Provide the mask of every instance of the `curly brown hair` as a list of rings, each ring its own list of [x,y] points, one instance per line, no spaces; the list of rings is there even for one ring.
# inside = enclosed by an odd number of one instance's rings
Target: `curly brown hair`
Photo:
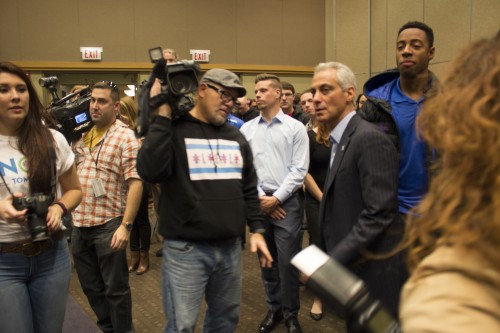
[[[409,219],[404,244],[409,246],[409,266],[412,270],[421,260],[441,244],[472,248],[493,263],[500,262],[500,86],[500,38],[480,40],[465,48],[451,63],[445,76],[443,85],[435,96],[427,99],[417,121],[418,132],[442,155],[438,166],[439,171],[432,181],[428,194],[416,208]]]

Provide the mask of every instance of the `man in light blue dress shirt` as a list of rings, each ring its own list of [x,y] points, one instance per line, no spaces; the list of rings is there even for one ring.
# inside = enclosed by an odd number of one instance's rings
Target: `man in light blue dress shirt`
[[[299,273],[290,263],[292,257],[300,251],[300,233],[303,216],[303,194],[302,185],[308,169],[309,159],[309,141],[305,127],[302,123],[283,113],[280,107],[280,100],[282,92],[280,79],[276,76],[262,73],[255,78],[255,98],[261,115],[244,124],[241,130],[250,144],[254,155],[254,163],[258,177],[258,189],[262,211],[265,216],[266,226],[265,239],[274,261],[271,268],[262,268],[262,276],[266,294],[266,303],[269,311],[259,328],[260,333],[271,332],[284,317],[288,331],[292,333],[302,332],[296,316],[300,307],[299,294]]]

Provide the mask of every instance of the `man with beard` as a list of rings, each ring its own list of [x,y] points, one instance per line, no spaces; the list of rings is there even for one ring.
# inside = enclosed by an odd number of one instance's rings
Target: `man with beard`
[[[75,267],[83,290],[97,318],[97,323],[102,332],[132,332],[132,309],[126,253],[126,246],[140,204],[142,193],[142,182],[137,174],[135,162],[139,146],[133,131],[125,124],[116,118],[120,107],[119,89],[113,82],[100,82],[93,85],[90,103],[90,113],[95,126],[72,146],[76,156],[76,163],[80,181],[82,185],[83,200],[73,213],[72,250]]]
[[[245,222],[250,226],[250,244],[252,252],[260,251],[261,265],[270,266],[272,261],[263,236],[265,230],[260,212],[257,191],[257,178],[250,146],[238,129],[227,123],[226,118],[237,98],[245,95],[246,91],[237,75],[229,71],[215,68],[206,72],[199,84],[195,106],[183,116],[173,119],[170,106],[161,101],[161,87],[157,78],[151,89],[151,101],[158,114],[151,125],[140,150],[137,162],[138,173],[146,182],[159,183],[161,188],[159,232],[164,238],[163,245],[162,284],[164,308],[167,319],[166,333],[194,332],[203,297],[207,304],[203,331],[209,333],[234,332],[238,323],[241,298],[242,251],[241,236],[245,230]],[[154,100],[160,100],[155,106]]]

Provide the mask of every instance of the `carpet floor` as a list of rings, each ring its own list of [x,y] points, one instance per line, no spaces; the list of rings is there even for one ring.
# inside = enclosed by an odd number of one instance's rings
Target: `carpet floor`
[[[162,307],[160,274],[161,258],[155,257],[155,252],[161,247],[160,243],[151,244],[150,255],[150,270],[143,275],[130,274],[130,283],[132,295],[133,311],[133,323],[137,333],[162,333],[166,322]],[[248,248],[243,251],[244,268],[242,300],[239,324],[235,333],[257,333],[259,324],[267,312],[264,299],[264,292],[256,255],[250,252]],[[78,281],[76,274],[73,268],[64,333],[93,333],[97,332],[96,320]],[[301,306],[298,319],[305,333],[345,333],[344,323],[333,314],[326,306],[323,311],[324,315],[322,321],[315,321],[309,317],[309,313],[313,300],[313,294],[306,288],[302,286],[300,290]],[[204,306],[203,306],[197,326],[196,332],[201,332],[203,317]],[[284,333],[288,331],[284,324],[280,324],[273,332],[278,333]]]

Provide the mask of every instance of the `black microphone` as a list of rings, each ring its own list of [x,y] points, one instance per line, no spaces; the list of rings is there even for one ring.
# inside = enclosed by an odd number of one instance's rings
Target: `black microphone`
[[[336,313],[345,318],[350,328],[356,332],[377,333],[393,333],[400,332],[398,323],[389,312],[385,310],[379,301],[372,298],[364,282],[338,262],[314,245],[311,245],[299,253],[292,259],[291,263],[309,277],[306,286],[311,289],[314,293],[328,304],[333,307]]]
[[[159,79],[163,82],[166,78],[167,73],[166,68],[167,63],[166,63],[165,59],[161,58],[155,64],[152,70],[150,81],[152,78],[154,83],[154,78],[158,78]]]

